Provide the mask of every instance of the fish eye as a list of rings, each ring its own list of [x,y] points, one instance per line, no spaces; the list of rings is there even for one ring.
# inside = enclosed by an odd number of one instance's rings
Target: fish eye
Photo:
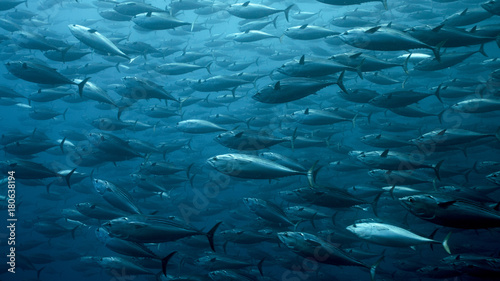
[[[409,197],[411,198],[408,198],[408,202],[412,203],[416,202],[415,201],[413,197]]]

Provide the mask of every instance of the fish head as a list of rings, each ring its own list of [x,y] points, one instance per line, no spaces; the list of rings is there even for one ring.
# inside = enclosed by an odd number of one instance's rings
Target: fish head
[[[351,232],[357,236],[362,239],[369,239],[371,236],[372,229],[369,224],[365,223],[356,223],[346,227],[346,231],[347,230]]]
[[[264,100],[262,95],[263,94],[259,92],[255,94],[252,96],[252,100],[253,98],[254,100],[262,102]]]
[[[500,185],[500,171],[499,171],[492,173],[486,176],[487,180],[488,180],[498,185]]]
[[[421,218],[426,219],[430,219],[434,218],[438,207],[438,203],[435,198],[431,195],[425,194],[417,195],[406,196],[398,199],[403,207],[410,211],[413,214]]]
[[[215,270],[217,271],[212,271],[208,274],[211,279],[215,281],[231,280],[233,280],[229,278],[230,275],[228,271],[226,270]]]
[[[204,266],[210,264],[210,263],[215,261],[216,258],[208,255],[209,256],[204,256],[194,260],[194,264],[198,266]]]
[[[100,264],[102,261],[102,257],[90,256],[82,256],[84,257],[80,257],[80,261],[87,264]]]
[[[254,212],[257,211],[257,210],[261,204],[259,199],[255,198],[243,198],[243,201],[247,208]]]
[[[230,173],[235,171],[234,162],[233,164],[234,156],[233,158],[231,154],[226,154],[222,155],[218,155],[207,159],[207,164],[208,164],[217,170],[222,172],[225,173]]]
[[[97,179],[93,179],[93,182],[92,182],[95,189],[99,194],[103,195],[105,192],[110,191],[110,184],[108,181]]]
[[[88,134],[87,133],[87,138],[93,145],[97,146],[101,143],[105,141],[106,141],[106,139],[104,135],[100,133],[96,133],[92,132]]]
[[[95,205],[91,203],[87,202],[82,202],[84,203],[79,203],[75,204],[75,207],[77,211],[84,211],[88,209],[92,209],[95,208]]]
[[[231,131],[227,131],[229,132],[224,132],[218,135],[214,138],[214,140],[223,145],[228,143],[229,139],[233,137],[235,137],[235,132]]]
[[[281,242],[286,246],[293,251],[300,251],[300,249],[304,247],[307,243],[307,241],[311,241],[316,240],[314,236],[306,233],[289,231],[287,232],[281,232],[277,233],[277,235]]]
[[[121,217],[106,222],[101,225],[102,229],[108,232],[109,237],[114,237],[122,239],[126,239],[128,238],[128,234],[130,230],[134,228],[134,225],[132,221],[127,217]]]
[[[101,243],[105,244],[109,243],[108,242],[111,238],[108,231],[101,227],[97,227],[99,228],[96,228],[95,233],[96,237]]]

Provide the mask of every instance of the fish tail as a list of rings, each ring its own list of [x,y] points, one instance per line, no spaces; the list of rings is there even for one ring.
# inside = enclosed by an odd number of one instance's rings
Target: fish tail
[[[385,10],[388,10],[388,7],[387,0],[382,0],[383,5]]]
[[[413,53],[410,53],[403,63],[402,66],[403,69],[406,74],[409,74],[408,69],[408,63],[410,58],[412,54]]]
[[[80,97],[82,97],[83,93],[83,89],[85,85],[87,82],[91,77],[88,77],[86,78],[81,82],[78,84],[78,88]]]
[[[433,52],[437,61],[440,62],[441,60],[440,55],[440,51],[441,47],[443,47],[447,41],[448,40],[444,40],[434,47],[432,49]]]
[[[63,113],[62,115],[64,120],[66,120],[66,114],[69,108],[66,108],[66,109]]]
[[[45,266],[44,266],[38,270],[37,271],[37,280],[40,280],[40,277],[39,279],[41,271],[45,269],[47,267]],[[27,4],[27,1],[26,2]]]
[[[362,68],[363,65],[365,61],[365,59],[364,57],[357,67],[355,68],[358,75],[361,79],[363,79]]]
[[[453,232],[449,232],[442,243],[443,247],[447,253],[451,255],[451,253],[448,242],[449,242],[449,239],[452,233]]]
[[[378,210],[377,212],[378,207],[378,203],[380,199],[381,195],[385,192],[380,192],[375,198],[371,204],[372,206],[373,211],[375,216],[378,217]]]
[[[63,154],[64,154],[64,142],[65,142],[67,137],[64,137],[59,146],[60,146],[60,148]]]
[[[311,218],[311,225],[312,225],[315,230],[316,228],[314,221],[317,214],[317,212],[315,212]]]
[[[211,249],[215,252],[214,243],[214,235],[217,229],[220,225],[223,222],[219,222],[213,226],[206,234],[207,238],[208,238]]]
[[[295,5],[293,4],[289,6],[284,10],[285,17],[287,22],[289,21],[289,13],[290,9]]]
[[[75,172],[76,168],[72,169],[65,177],[65,180],[69,188],[71,188],[70,183],[70,178],[73,174]]]
[[[278,16],[276,16],[272,22],[275,29],[277,29],[276,21],[277,21]]]
[[[377,260],[371,267],[370,265],[370,273],[371,281],[375,281],[375,276],[376,270],[379,264],[383,261],[385,257],[383,256]]]
[[[342,71],[342,72],[339,77],[336,83],[339,87],[344,93],[349,94],[343,83],[343,82],[345,71]]]
[[[435,172],[436,176],[439,181],[441,181],[440,172],[441,165],[443,164],[444,160],[442,160],[438,162],[433,168],[433,169]]]
[[[499,126],[496,131],[495,134],[496,139],[499,141],[500,141],[500,126]]]
[[[262,265],[265,259],[265,257],[261,259],[257,265],[259,271],[262,277],[263,275],[264,277],[262,269]]]
[[[211,74],[210,66],[211,66],[213,62],[209,62],[211,63],[208,63],[205,67],[208,73]]]
[[[441,83],[436,90],[435,93],[435,95],[440,102],[443,103],[442,98],[441,100],[440,92],[442,85]]]
[[[316,168],[318,162],[317,160],[307,172],[307,176],[309,184],[312,187],[317,187],[316,180],[317,174],[321,168]]]
[[[176,251],[174,251],[172,252],[160,261],[162,261],[162,271],[165,277],[166,275],[167,277],[166,270],[167,266],[169,261],[173,256],[174,255],[178,252]]]
[[[482,54],[483,56],[487,57],[489,56],[485,53],[484,48],[484,43],[482,44],[481,45],[478,51],[478,52]]]

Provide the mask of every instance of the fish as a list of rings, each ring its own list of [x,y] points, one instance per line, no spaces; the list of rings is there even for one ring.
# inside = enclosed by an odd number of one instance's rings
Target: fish
[[[410,247],[423,244],[435,243],[442,244],[444,249],[451,255],[449,244],[448,246],[448,241],[451,235],[447,235],[443,242],[438,241],[421,236],[400,227],[393,225],[384,223],[368,221],[361,221],[346,227],[347,230],[353,233],[360,238],[366,241],[377,244],[394,247]]]
[[[101,52],[107,55],[113,55],[120,56],[130,61],[133,60],[122,51],[111,41],[96,30],[91,28],[80,25],[74,24],[70,24],[68,27],[75,38],[76,38],[81,42],[93,49]]]
[[[234,16],[246,19],[257,19],[261,18],[281,12],[283,12],[287,21],[289,20],[289,13],[290,9],[295,5],[293,4],[282,10],[277,9],[260,4],[255,4],[248,2],[232,4],[225,10],[230,14]]]
[[[336,5],[343,6],[360,4],[364,3],[377,1],[381,1],[384,6],[384,7],[386,10],[388,9],[387,2],[386,0],[316,0],[319,2],[326,4],[332,5]]]
[[[273,135],[268,133],[264,131],[244,130],[237,130],[235,131],[228,131],[220,134],[214,139],[219,143],[226,147],[239,150],[258,150],[271,147],[275,145],[286,141],[286,140],[274,137]]]
[[[348,66],[342,65],[330,60],[321,59],[317,58],[311,58],[305,59],[305,55],[302,55],[299,60],[288,61],[276,70],[280,73],[290,76],[295,77],[320,77],[329,75],[344,71],[346,70],[358,72],[358,69]],[[361,76],[363,74],[357,74]]]
[[[284,103],[300,99],[313,94],[322,89],[331,85],[336,84],[344,91],[346,92],[343,82],[344,73],[341,73],[337,81],[324,82],[308,78],[286,78],[259,90],[259,91],[251,97],[259,102],[272,104],[279,103]]]
[[[306,24],[302,25],[288,28],[284,31],[284,35],[290,38],[298,40],[313,40],[340,34],[340,33],[323,27]]]
[[[470,229],[491,228],[500,227],[500,212],[494,209],[479,203],[456,197],[452,197],[448,195],[432,194],[418,194],[399,198],[399,203],[414,215],[422,219],[436,224],[458,228]]]
[[[209,231],[205,233],[190,226],[175,218],[166,218],[157,216],[145,215],[131,215],[133,216],[122,217],[111,220],[107,222],[103,223],[102,227],[113,237],[140,243],[157,243],[173,241],[183,238],[195,235],[205,235],[208,239],[212,250],[215,252],[213,238],[217,229],[222,222],[219,222],[212,227]]]
[[[77,85],[81,96],[85,85],[90,78],[91,77],[86,78],[80,82],[77,83],[62,75],[54,69],[38,63],[29,61],[12,61],[5,64],[8,71],[18,78],[31,82],[41,84],[54,84],[58,85],[65,84]]]
[[[405,50],[423,48],[432,50],[437,61],[440,61],[440,47],[445,44],[444,40],[435,46],[431,46],[403,32],[393,28],[380,26],[373,27],[365,27],[352,29],[340,34],[339,37],[345,43],[358,48],[370,50],[389,51]]]
[[[375,271],[381,260],[380,258],[374,265],[369,266],[347,254],[333,245],[314,235],[308,233],[298,232],[278,232],[278,237],[285,246],[297,254],[309,259],[315,260],[317,262],[331,265],[342,266],[357,266],[366,268],[370,270],[371,281],[375,279]]]
[[[310,181],[315,174],[314,166],[309,170],[307,172],[294,170],[267,159],[252,155],[242,154],[223,154],[212,157],[207,160],[207,164],[211,166],[215,169],[220,172],[234,177],[254,179],[271,179],[296,175],[307,175]]]
[[[243,198],[243,201],[247,208],[261,218],[268,221],[275,223],[287,225],[295,225],[287,216],[283,210],[276,205],[274,203],[257,198]]]
[[[95,189],[102,197],[106,202],[119,209],[132,214],[139,214],[143,213],[139,209],[134,202],[132,197],[127,191],[120,187],[106,180],[96,179],[92,177],[92,182]]]
[[[227,129],[221,127],[211,122],[205,120],[195,119],[188,119],[190,120],[185,120],[178,122],[176,128],[180,131],[187,133],[196,134],[202,134],[223,131],[227,131]]]
[[[150,30],[159,30],[174,29],[174,28],[186,25],[192,25],[191,23],[185,22],[178,19],[166,13],[162,12],[148,12],[146,13],[140,13],[134,16],[132,19],[133,22],[142,28]]]

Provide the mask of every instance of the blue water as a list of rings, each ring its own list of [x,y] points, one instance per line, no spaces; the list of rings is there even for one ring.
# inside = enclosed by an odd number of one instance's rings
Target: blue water
[[[147,32],[137,30],[132,21],[118,22],[103,19],[98,12],[116,6],[112,2],[82,1],[32,1],[1,13],[0,17],[13,20],[8,14],[16,9],[31,11],[37,15],[30,21],[19,22],[23,29],[49,39],[61,40],[77,49],[93,51],[73,37],[67,26],[71,23],[91,27],[107,37],[125,39],[120,42],[144,42],[157,49],[172,48],[174,52],[167,55],[131,53],[132,62],[93,52],[76,61],[58,62],[47,59],[40,50],[30,50],[20,46],[15,34],[2,29],[1,55],[2,62],[40,60],[72,80],[91,77],[90,81],[105,90],[114,102],[123,101],[116,88],[124,85],[122,77],[133,76],[155,82],[177,99],[192,98],[200,100],[192,104],[180,106],[177,102],[154,99],[123,102],[127,105],[119,119],[147,123],[152,127],[140,132],[133,127],[106,132],[107,127],[91,126],[96,118],[118,118],[118,107],[79,97],[76,85],[62,86],[71,97],[43,103],[18,99],[1,98],[0,117],[2,134],[18,132],[37,142],[44,140],[57,145],[45,151],[28,155],[0,154],[0,161],[23,159],[41,164],[53,172],[76,168],[76,172],[85,174],[85,178],[68,188],[62,178],[16,179],[15,274],[7,272],[8,238],[7,226],[8,206],[2,202],[0,225],[0,280],[35,280],[39,271],[39,280],[155,280],[155,275],[131,275],[124,269],[108,269],[80,260],[85,256],[108,257],[125,257],[106,248],[95,236],[95,229],[107,221],[88,218],[76,213],[75,204],[86,202],[98,203],[113,208],[94,189],[89,176],[109,181],[129,192],[143,213],[166,217],[175,216],[206,233],[216,222],[223,221],[215,236],[215,252],[255,264],[265,256],[261,278],[256,266],[247,267],[244,272],[262,280],[369,280],[368,269],[325,264],[297,255],[278,240],[276,233],[283,231],[300,231],[320,236],[339,248],[366,251],[370,257],[352,254],[369,266],[385,256],[377,270],[377,280],[432,280],[415,269],[427,266],[440,266],[447,254],[440,245],[419,245],[416,249],[391,247],[320,235],[323,230],[343,231],[357,220],[375,217],[371,204],[339,209],[317,206],[313,203],[297,203],[279,194],[308,186],[307,178],[301,175],[272,179],[242,179],[220,173],[206,163],[207,158],[226,153],[258,154],[267,150],[287,156],[308,169],[316,163],[320,168],[316,181],[319,185],[339,188],[371,203],[381,187],[394,185],[391,180],[373,178],[368,173],[371,167],[338,171],[330,163],[335,161],[358,160],[348,155],[350,151],[384,151],[359,141],[362,136],[370,134],[394,135],[403,140],[409,140],[431,131],[449,128],[464,129],[485,134],[494,134],[498,126],[498,110],[485,113],[463,113],[447,110],[441,123],[436,116],[417,118],[403,117],[385,109],[341,99],[338,85],[331,85],[305,98],[285,104],[265,104],[252,99],[253,94],[287,76],[274,71],[286,62],[301,56],[321,58],[348,52],[361,52],[391,61],[407,51],[371,51],[352,47],[333,37],[305,41],[292,39],[282,34],[287,28],[307,24],[325,27],[340,33],[356,27],[335,27],[329,21],[354,11],[367,13],[361,17],[375,25],[392,23],[392,27],[428,25],[435,27],[447,17],[466,8],[480,8],[478,1],[433,2],[389,1],[387,11],[379,1],[348,6],[333,6],[309,0],[297,1],[266,1],[261,3],[281,10],[294,3],[288,23],[280,11],[275,27],[271,24],[262,30],[278,37],[249,43],[233,42],[227,35],[237,32],[241,20],[223,10],[209,15],[198,15],[192,10],[179,11],[174,17],[204,28],[191,31],[191,26]],[[500,56],[498,45],[493,41],[483,45],[488,58],[478,53],[447,69],[429,72],[417,72],[412,61],[408,63],[409,75],[399,66],[381,72],[400,82],[392,85],[380,85],[360,78],[356,72],[345,72],[344,83],[349,90],[368,89],[382,94],[403,89],[431,93],[434,87],[454,78],[474,80],[468,95],[456,98],[444,98],[442,103],[433,95],[418,102],[419,109],[436,115],[461,101],[479,97],[479,92],[498,102],[497,82],[490,75],[500,64],[484,62]],[[499,143],[493,136],[446,152],[420,151],[415,146],[397,147],[389,150],[407,153],[432,166],[444,159],[442,168],[453,172],[435,179],[432,171],[427,171],[429,182],[411,185],[400,182],[396,184],[432,192],[436,187],[453,185],[474,188],[491,199],[490,205],[499,200],[498,185],[486,179],[487,174],[472,168],[477,161],[499,161]],[[450,245],[452,254],[498,257],[498,228],[471,230],[441,226],[415,217],[384,192],[377,205],[379,219],[428,237],[436,228],[440,228],[434,238],[440,242],[451,231]],[[290,147],[290,142],[257,151],[240,152],[223,146],[213,139],[221,132],[198,134],[183,133],[175,125],[183,119],[207,119],[215,114],[228,114],[244,122],[219,125],[225,129],[266,131],[279,138],[291,137],[297,127],[297,135],[317,138],[323,143],[318,147]],[[137,139],[154,145],[180,143],[178,147],[166,152],[138,152],[143,156],[121,161],[104,161],[87,164],[79,161],[100,149],[87,139],[75,139],[64,130],[72,130],[86,138],[91,133],[109,133],[124,140]],[[212,252],[204,235],[170,242],[146,245],[160,257],[178,251],[167,267],[170,278],[186,274],[207,281],[210,269],[194,265],[193,261]],[[334,218],[315,219],[315,227],[306,219],[295,227],[268,222],[250,211],[242,202],[247,197],[264,199],[284,209],[296,205],[308,206]],[[242,71],[265,77],[235,88],[234,95],[243,97],[216,105],[224,94],[231,96],[232,88],[218,92],[200,92],[194,90],[185,82],[242,72],[224,69],[224,62],[255,62]],[[299,124],[286,116],[296,111],[330,107],[349,109],[357,114],[355,120],[330,125],[312,126]],[[183,171],[162,177],[159,183],[165,191],[162,195],[139,188],[131,175],[140,173],[141,164],[147,161],[170,162]],[[184,50],[210,54],[193,62],[200,67],[212,62],[209,73],[203,68],[186,74],[169,76],[155,72],[155,66],[173,62]],[[228,243],[223,251],[225,240],[219,233],[231,229],[258,230],[266,229],[275,233],[269,241],[252,244]],[[19,79],[1,67],[1,85],[12,89],[26,97],[47,86]],[[457,268],[450,270],[458,273],[440,279],[489,280],[499,279],[497,259],[492,267],[467,273]],[[95,74],[68,74],[67,69],[88,63],[105,63],[113,66]],[[48,108],[65,115],[43,120],[32,119],[29,114],[37,108]],[[165,107],[180,115],[167,118],[152,118],[144,113],[154,107]],[[464,27],[468,31],[475,26],[480,27],[499,23],[497,14],[487,19]],[[442,53],[477,51],[480,45],[443,49]],[[163,9],[169,6],[167,1],[147,1],[150,5]],[[161,262],[156,261],[149,270],[154,274],[161,273]],[[210,47],[204,45],[214,40],[228,40],[222,46]],[[308,19],[297,19],[299,11],[316,13]],[[2,182],[0,196],[7,196],[8,182]],[[275,54],[296,55],[286,59],[272,60]],[[433,55],[429,49],[413,49],[414,53]],[[67,137],[64,154],[57,144]],[[324,79],[337,81],[338,73]],[[5,168],[0,178],[9,177]],[[367,192],[362,187],[373,188],[375,192]],[[290,216],[295,224],[301,219]],[[221,5],[234,3],[222,0]]]

